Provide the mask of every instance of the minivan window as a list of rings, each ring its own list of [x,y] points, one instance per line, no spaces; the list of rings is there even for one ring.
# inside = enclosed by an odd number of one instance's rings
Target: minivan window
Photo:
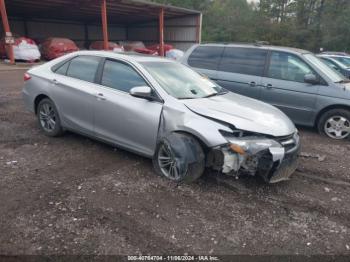
[[[284,52],[273,52],[271,56],[269,69],[268,70],[268,77],[272,78],[285,80],[299,82],[304,82],[305,75],[310,74],[314,74],[310,66],[303,61],[295,55]]]
[[[217,70],[220,59],[224,48],[223,47],[215,46],[198,46],[191,54],[188,59],[188,64],[192,67],[204,69],[215,70]]]
[[[99,57],[89,56],[80,56],[73,58],[70,62],[67,73],[67,76],[90,82],[94,82],[100,59]]]
[[[124,63],[110,60],[106,60],[104,67],[101,83],[102,85],[110,87],[121,91],[128,92],[134,87],[141,86],[146,86],[148,85],[142,77],[130,66]]]
[[[262,50],[250,48],[226,47],[218,70],[222,71],[250,75],[262,76],[263,74],[266,60],[267,52],[266,50]]]
[[[325,75],[329,78],[330,78],[332,82],[340,82],[346,79],[347,78],[334,69],[333,69],[328,66],[321,60],[313,54],[309,53],[303,55],[305,59],[317,68]]]

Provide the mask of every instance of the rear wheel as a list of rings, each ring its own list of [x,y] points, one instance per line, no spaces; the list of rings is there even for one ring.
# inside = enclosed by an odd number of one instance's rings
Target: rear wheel
[[[204,152],[201,146],[197,140],[190,135],[182,134],[176,134],[179,142],[181,141],[188,145],[190,143],[192,151],[191,154],[195,155],[195,159],[188,157],[188,151],[181,152],[174,150],[174,146],[166,139],[160,142],[157,147],[156,152],[153,159],[153,164],[155,169],[157,173],[173,181],[178,182],[190,183],[194,181],[200,177],[203,173],[205,169],[205,157]],[[187,147],[186,150],[190,150]],[[189,159],[192,159],[190,162]]]
[[[341,140],[342,139],[350,138],[350,111],[342,109],[333,109],[324,113],[320,118],[318,124],[318,130],[320,133],[325,135],[333,139]]]
[[[48,98],[43,98],[39,103],[37,109],[37,116],[39,125],[41,129],[45,134],[45,135],[53,137],[62,135],[63,131],[58,113],[58,112],[53,102],[53,101]]]

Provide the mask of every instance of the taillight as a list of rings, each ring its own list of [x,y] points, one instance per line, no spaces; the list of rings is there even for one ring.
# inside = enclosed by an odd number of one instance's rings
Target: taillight
[[[25,73],[24,76],[24,81],[27,81],[31,79],[31,76],[27,73]]]

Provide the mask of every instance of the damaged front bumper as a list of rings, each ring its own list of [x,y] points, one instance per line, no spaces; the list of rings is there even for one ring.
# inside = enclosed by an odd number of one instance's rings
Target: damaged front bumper
[[[236,175],[240,174],[257,175],[261,176],[267,183],[274,183],[285,180],[288,180],[297,168],[298,156],[300,149],[300,141],[298,133],[296,131],[293,135],[275,138],[249,137],[229,137],[228,139],[229,143],[227,145],[214,149],[208,159],[209,163],[213,168],[221,171],[226,174]]]

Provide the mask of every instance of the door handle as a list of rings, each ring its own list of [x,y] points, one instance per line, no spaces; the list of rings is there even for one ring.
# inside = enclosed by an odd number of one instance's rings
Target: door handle
[[[103,94],[104,93],[98,93],[94,96],[99,100],[102,101],[106,100],[106,99]]]
[[[267,84],[266,87],[268,89],[272,89],[273,85],[272,87],[272,84]]]
[[[256,82],[253,81],[248,84],[252,87],[255,87],[256,86]]]

